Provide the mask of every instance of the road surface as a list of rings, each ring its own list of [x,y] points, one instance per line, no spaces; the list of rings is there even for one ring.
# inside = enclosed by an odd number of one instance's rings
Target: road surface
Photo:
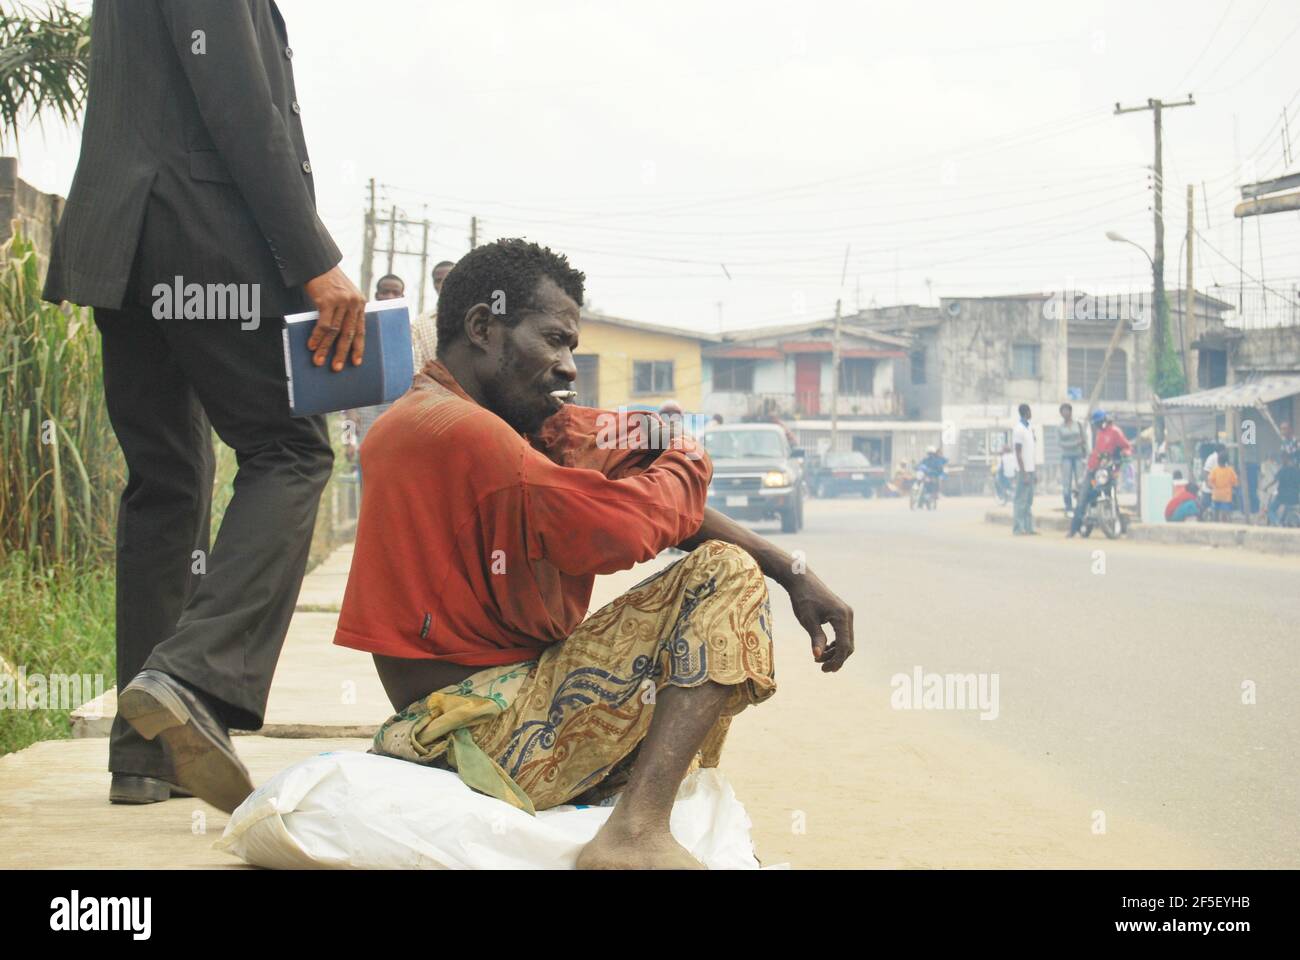
[[[820,674],[779,587],[772,586],[777,630],[777,697],[736,719],[722,766],[751,813],[761,860],[797,866],[1149,866],[1300,867],[1300,772],[1296,744],[1300,718],[1300,560],[1247,553],[1094,539],[1065,541],[1059,532],[1021,539],[982,519],[991,499],[945,499],[937,512],[911,513],[903,501],[844,499],[808,502],[803,532],[784,536],[772,525],[755,526],[789,551],[803,550],[809,566],[856,609],[857,654],[839,675]],[[981,719],[979,709],[899,709],[900,676],[919,673],[964,675],[998,675],[996,717]]]

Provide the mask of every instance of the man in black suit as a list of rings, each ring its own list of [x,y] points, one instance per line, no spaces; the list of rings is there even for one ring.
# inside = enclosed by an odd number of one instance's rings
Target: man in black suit
[[[117,539],[117,712],[110,741],[111,801],[147,803],[188,791],[229,812],[253,787],[228,738],[228,730],[261,727],[270,684],[304,574],[319,498],[331,474],[333,457],[324,417],[290,418],[279,316],[315,306],[322,314],[309,342],[318,365],[362,362],[365,299],[338,266],[341,254],[318,217],[284,21],[272,0],[96,0],[93,8],[88,102],[79,164],[55,240],[44,297],[93,306],[102,341],[107,408],[130,472],[120,505]],[[209,557],[209,518],[213,473],[211,428],[238,454],[235,490]]]

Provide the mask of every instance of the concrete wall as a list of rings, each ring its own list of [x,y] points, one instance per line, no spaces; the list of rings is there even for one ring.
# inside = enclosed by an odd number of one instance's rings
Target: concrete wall
[[[925,382],[917,383],[912,380],[912,367],[910,359],[895,362],[895,374],[897,389],[903,399],[905,416],[912,419],[939,420],[943,400],[938,326],[915,331],[916,341],[911,353],[923,353],[925,360]]]
[[[1236,344],[1229,362],[1240,375],[1251,371],[1300,373],[1300,325],[1247,330]]]
[[[43,279],[52,245],[54,230],[62,213],[65,201],[59,196],[40,192],[19,178],[17,158],[0,156],[0,243],[7,242],[12,234],[13,221],[17,221],[23,234],[35,244],[40,260],[40,272]]]
[[[1014,298],[943,298],[939,311],[944,319],[937,338],[944,407],[959,405],[1055,404],[1065,397],[1066,320],[1047,317],[1043,298],[1029,296]],[[1040,372],[1035,379],[1012,378],[1012,345],[1016,343],[1036,344],[1039,348]]]

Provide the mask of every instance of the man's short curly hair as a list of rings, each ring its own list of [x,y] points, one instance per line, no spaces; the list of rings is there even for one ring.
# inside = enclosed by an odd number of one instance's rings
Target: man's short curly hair
[[[579,305],[583,303],[585,274],[571,266],[564,255],[519,237],[499,240],[476,248],[460,259],[445,278],[438,303],[437,322],[438,354],[464,333],[464,318],[469,310],[478,303],[492,304],[499,299],[497,291],[504,293],[502,320],[511,326],[517,323],[524,312],[535,306],[533,299],[538,285],[543,278],[548,277]]]

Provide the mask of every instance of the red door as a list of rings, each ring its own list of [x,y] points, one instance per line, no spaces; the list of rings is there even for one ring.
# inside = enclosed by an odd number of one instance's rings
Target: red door
[[[821,357],[817,354],[796,354],[795,359],[795,398],[797,411],[803,416],[815,416],[820,414],[820,381]]]

